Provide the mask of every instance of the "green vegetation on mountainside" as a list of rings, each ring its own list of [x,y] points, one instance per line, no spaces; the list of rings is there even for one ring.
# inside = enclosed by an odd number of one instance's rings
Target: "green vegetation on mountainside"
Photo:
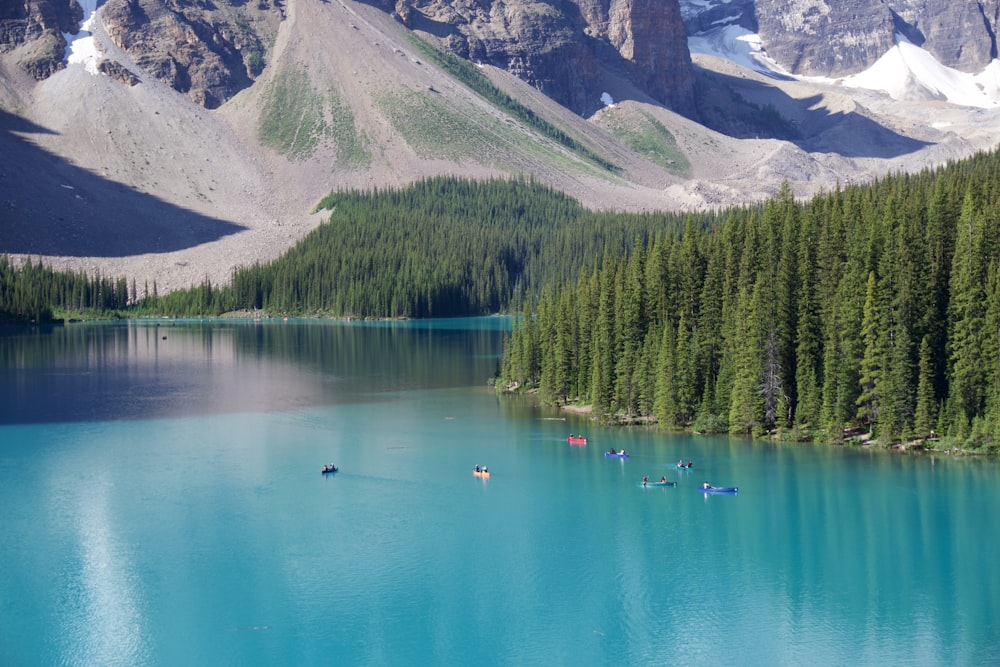
[[[468,109],[459,111],[446,104],[439,95],[429,92],[421,92],[410,89],[393,89],[375,97],[376,104],[411,148],[419,155],[426,158],[444,158],[459,162],[463,159],[475,158],[480,160],[495,154],[499,148],[500,142],[489,119],[478,118]]]
[[[645,112],[624,117],[612,108],[604,110],[595,122],[609,131],[638,154],[663,167],[672,174],[683,177],[689,176],[691,167],[690,162],[678,146],[674,137],[664,125]]]
[[[322,141],[332,141],[336,146],[338,163],[353,166],[364,166],[371,161],[367,138],[357,129],[351,108],[336,89],[330,89],[325,96],[313,89],[306,71],[286,70],[279,71],[264,90],[258,129],[259,140],[291,160],[304,160],[310,158]]]
[[[476,69],[475,65],[452,54],[440,50],[411,34],[411,43],[426,57],[447,73],[495,106],[540,134],[563,146],[588,161],[610,172],[617,172],[619,168],[555,126],[537,115],[530,109],[499,89]]]
[[[367,136],[357,128],[352,110],[342,95],[335,89],[331,88],[328,94],[328,105],[325,111],[328,117],[330,135],[336,146],[338,164],[355,167],[364,167],[370,164],[372,157],[369,148],[370,142]]]
[[[327,131],[324,119],[322,98],[311,88],[307,73],[303,71],[283,70],[277,73],[264,92],[258,131],[260,140],[289,159],[304,159],[309,157],[315,149],[319,140]]]
[[[656,230],[683,225],[683,217],[671,214],[623,214],[590,212],[568,196],[534,182],[522,180],[477,182],[441,177],[422,181],[402,190],[332,193],[317,208],[331,211],[329,219],[277,260],[237,269],[228,285],[204,284],[158,297],[157,287],[125,290],[123,299],[107,300],[109,289],[99,284],[88,288],[83,302],[71,297],[64,288],[46,288],[38,292],[39,304],[51,304],[54,310],[94,309],[131,315],[210,316],[238,310],[264,311],[272,314],[375,317],[442,317],[493,313],[507,310],[525,295],[532,295],[545,283],[574,278],[583,271],[624,252],[636,237],[646,238]],[[11,268],[9,278],[13,286],[22,278],[48,285],[52,281],[33,267],[29,275]]]

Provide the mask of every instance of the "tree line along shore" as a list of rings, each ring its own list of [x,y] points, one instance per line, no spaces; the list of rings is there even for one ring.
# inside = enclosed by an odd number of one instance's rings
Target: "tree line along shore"
[[[237,268],[226,285],[203,284],[165,294],[124,279],[53,271],[38,261],[16,263],[0,257],[0,320],[40,322],[72,317],[213,316],[236,311],[292,316],[425,318],[515,312],[523,314],[507,342],[498,385],[503,390],[537,390],[542,401],[560,405],[588,405],[594,417],[609,421],[657,423],[666,428],[837,441],[854,432],[882,445],[917,441],[925,446],[994,451],[1000,424],[1000,154],[992,151],[914,174],[893,174],[864,185],[840,187],[801,203],[786,186],[770,201],[703,214],[590,212],[573,199],[527,178],[475,182],[446,177],[426,179],[404,189],[332,193],[319,206],[330,218],[277,260]]]

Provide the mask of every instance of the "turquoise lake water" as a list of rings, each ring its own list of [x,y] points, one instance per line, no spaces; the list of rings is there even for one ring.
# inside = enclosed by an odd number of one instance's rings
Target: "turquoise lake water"
[[[200,321],[80,324],[38,332],[0,329],[0,665],[710,665],[977,665],[1000,664],[1000,469],[995,461],[665,434],[652,430],[603,427],[513,398],[498,398],[489,386],[509,319],[389,323]],[[700,494],[705,481],[740,488],[737,495]],[[675,488],[641,488],[642,475],[678,482]],[[626,461],[603,457],[609,447],[630,451]],[[586,447],[566,443],[570,432],[588,436]],[[490,467],[489,481],[472,476],[476,463]],[[676,471],[679,457],[695,462],[692,471]],[[342,468],[333,476],[319,473],[328,461]]]

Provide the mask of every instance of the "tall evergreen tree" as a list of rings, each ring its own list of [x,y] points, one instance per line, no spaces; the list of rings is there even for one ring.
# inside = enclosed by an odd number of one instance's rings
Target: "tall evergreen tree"
[[[757,435],[764,426],[764,402],[762,388],[764,381],[765,347],[763,318],[761,309],[765,288],[751,283],[741,289],[735,329],[736,335],[732,346],[734,371],[728,419],[730,431],[735,434]]]
[[[950,375],[950,399],[955,408],[954,417],[963,421],[957,425],[960,433],[965,433],[970,421],[983,410],[985,399],[986,379],[982,363],[985,308],[986,257],[982,254],[985,243],[985,222],[977,195],[970,188],[963,203],[956,238],[950,285],[949,320],[950,324],[949,341],[951,370]]]
[[[659,424],[667,429],[677,426],[679,422],[678,415],[680,413],[677,394],[677,379],[676,374],[677,354],[675,344],[675,330],[668,318],[662,329],[662,338],[659,349],[656,371],[656,395],[654,403],[654,414]]]
[[[914,421],[914,437],[923,438],[930,437],[934,432],[937,420],[937,404],[934,391],[934,371],[932,353],[930,343],[930,334],[926,334],[922,340],[919,351],[919,376],[917,388]]]
[[[803,216],[799,232],[798,245],[799,285],[797,293],[796,362],[795,368],[796,390],[795,425],[817,428],[819,423],[821,400],[820,391],[821,387],[822,349],[820,306],[817,293],[817,243],[818,229],[815,210],[811,206]]]
[[[600,416],[606,415],[612,410],[614,385],[615,331],[616,294],[615,287],[616,264],[608,259],[603,264],[606,275],[602,282],[596,321],[594,323],[594,335],[591,349],[592,355],[591,367],[592,371],[592,403],[596,414]]]
[[[874,430],[879,420],[879,413],[884,356],[880,334],[882,325],[882,312],[878,298],[877,283],[874,272],[870,272],[868,277],[866,295],[861,326],[864,348],[860,369],[860,394],[856,400],[858,407],[857,417],[865,424]]]

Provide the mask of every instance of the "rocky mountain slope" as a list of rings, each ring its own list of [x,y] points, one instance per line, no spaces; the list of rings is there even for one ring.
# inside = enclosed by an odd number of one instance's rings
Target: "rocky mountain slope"
[[[189,0],[110,0],[94,12],[93,0],[18,0],[0,13],[0,252],[45,257],[57,267],[129,277],[165,289],[227,279],[234,266],[275,257],[321,221],[311,210],[331,189],[399,186],[435,173],[488,178],[530,173],[598,209],[698,209],[763,199],[787,180],[799,196],[887,173],[921,168],[994,146],[999,112],[988,105],[972,108],[918,95],[910,99],[843,85],[838,81],[798,78],[721,56],[731,47],[688,51],[689,40],[722,40],[720,26],[743,26],[767,39],[767,3],[680,3],[643,0],[578,0],[557,4],[519,0],[400,0],[390,6],[381,0],[265,0],[206,3]],[[909,19],[900,5],[892,24],[917,26],[927,43],[942,42],[929,26],[952,22]],[[803,1],[803,21],[824,12]],[[495,91],[483,93],[483,76]],[[780,51],[768,40],[766,55]]]
[[[680,3],[685,24],[690,35],[710,31],[722,25],[737,25],[759,35],[766,53],[781,67],[794,74],[833,77],[855,74],[871,66],[894,46],[899,36],[924,49],[945,66],[969,73],[979,73],[997,57],[997,30],[1000,19],[1000,0],[986,0],[982,2],[954,2],[950,0],[849,0],[837,2],[825,0],[685,0]]]

